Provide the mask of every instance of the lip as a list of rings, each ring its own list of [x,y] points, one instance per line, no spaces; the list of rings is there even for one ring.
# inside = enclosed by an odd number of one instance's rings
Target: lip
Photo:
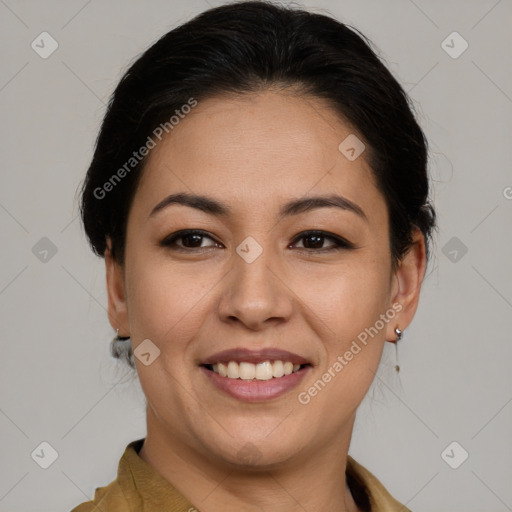
[[[303,357],[293,353],[279,349],[269,348],[257,350],[251,350],[244,348],[236,348],[222,351],[216,353],[202,361],[199,365],[211,365],[219,363],[228,363],[229,361],[244,362],[255,364],[267,361],[273,361],[280,360],[284,362],[288,361],[294,364],[304,365],[312,363]]]
[[[250,402],[263,402],[280,397],[299,385],[299,384],[312,368],[309,364],[296,372],[279,378],[275,378],[268,380],[252,380],[232,379],[227,377],[223,377],[204,366],[199,367],[203,373],[216,388],[230,396],[241,401]]]

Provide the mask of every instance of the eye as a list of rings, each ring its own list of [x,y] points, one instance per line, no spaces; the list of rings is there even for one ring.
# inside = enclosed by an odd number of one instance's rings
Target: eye
[[[345,250],[354,248],[354,245],[341,237],[322,231],[307,231],[299,234],[294,240],[294,244],[298,241],[303,239],[303,247],[297,247],[300,249],[304,249],[308,251],[323,252],[346,249]],[[332,243],[330,247],[323,247],[325,240],[330,240]]]
[[[161,246],[170,248],[174,250],[181,250],[185,251],[189,249],[201,249],[211,247],[223,247],[205,232],[200,230],[183,230],[172,234],[165,238],[160,244]],[[214,244],[208,245],[203,245],[204,239],[208,239],[214,242]],[[177,242],[181,241],[181,243]]]
[[[322,231],[305,231],[296,236],[291,245],[295,246],[299,249],[315,252],[326,252],[354,248],[354,245],[339,236]],[[159,245],[178,251],[188,251],[196,249],[204,249],[214,247],[223,248],[222,244],[218,243],[204,231],[198,230],[181,230],[166,237]],[[207,245],[202,244],[206,239],[210,240],[214,243]],[[332,245],[324,247],[325,241],[330,241]],[[300,241],[302,241],[302,247],[296,245]]]

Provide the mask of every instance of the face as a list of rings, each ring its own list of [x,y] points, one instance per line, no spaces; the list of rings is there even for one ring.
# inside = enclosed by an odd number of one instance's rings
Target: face
[[[144,341],[145,364],[136,356],[137,371],[148,403],[148,421],[179,445],[219,462],[260,465],[289,465],[349,439],[356,410],[374,378],[386,339],[395,340],[394,327],[405,328],[414,313],[423,260],[419,256],[393,273],[390,253],[388,215],[385,200],[375,183],[363,152],[356,160],[347,158],[337,147],[354,131],[321,100],[268,91],[243,97],[217,98],[200,102],[150,154],[130,210],[127,226],[126,256],[124,269],[108,259],[109,308],[122,334],[131,336],[134,350]],[[209,201],[184,201],[191,195],[208,197]],[[297,371],[273,378],[291,366]],[[174,194],[184,194],[171,201],[165,199]]]

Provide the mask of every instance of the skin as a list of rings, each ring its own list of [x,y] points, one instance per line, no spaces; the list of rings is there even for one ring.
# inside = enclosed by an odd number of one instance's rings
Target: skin
[[[322,100],[274,90],[237,97],[219,97],[201,101],[150,154],[128,216],[125,265],[121,266],[107,252],[105,256],[110,320],[121,336],[131,336],[133,347],[149,338],[162,352],[148,367],[136,358],[137,372],[147,400],[147,435],[140,456],[168,480],[196,506],[205,512],[321,510],[328,512],[352,512],[358,510],[343,479],[356,410],[368,390],[379,364],[385,341],[396,340],[395,327],[405,330],[415,314],[426,263],[424,238],[418,230],[413,231],[413,245],[394,271],[391,262],[387,208],[363,154],[351,162],[337,148],[353,130]],[[199,371],[198,362],[219,351],[240,346],[249,348],[278,347],[308,358],[313,367],[297,388],[274,400],[253,404],[242,402],[222,393]],[[357,336],[394,305],[401,304],[401,311],[306,405],[300,404],[296,395],[312,386],[350,346]],[[336,193],[359,205],[367,219],[337,207],[319,208],[279,220],[278,209],[289,200]],[[152,208],[169,194],[182,192],[206,195],[228,204],[233,212],[221,218],[184,205],[171,205],[150,217]],[[338,250],[328,237],[317,243],[296,235],[314,228],[345,238],[356,247]],[[207,233],[202,240],[178,239],[183,251],[159,245],[164,238],[182,229],[200,229]],[[264,249],[259,258],[249,264],[234,250],[249,235]],[[237,453],[247,445],[259,456],[245,464]]]

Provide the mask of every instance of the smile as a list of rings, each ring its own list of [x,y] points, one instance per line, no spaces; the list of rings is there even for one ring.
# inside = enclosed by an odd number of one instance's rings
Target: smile
[[[226,364],[221,362],[211,365],[206,365],[206,367],[222,377],[230,379],[253,380],[258,380],[263,381],[280,378],[297,372],[305,365],[295,364],[289,361],[280,361],[282,360],[271,361],[267,360],[256,364],[245,362],[230,361]]]

